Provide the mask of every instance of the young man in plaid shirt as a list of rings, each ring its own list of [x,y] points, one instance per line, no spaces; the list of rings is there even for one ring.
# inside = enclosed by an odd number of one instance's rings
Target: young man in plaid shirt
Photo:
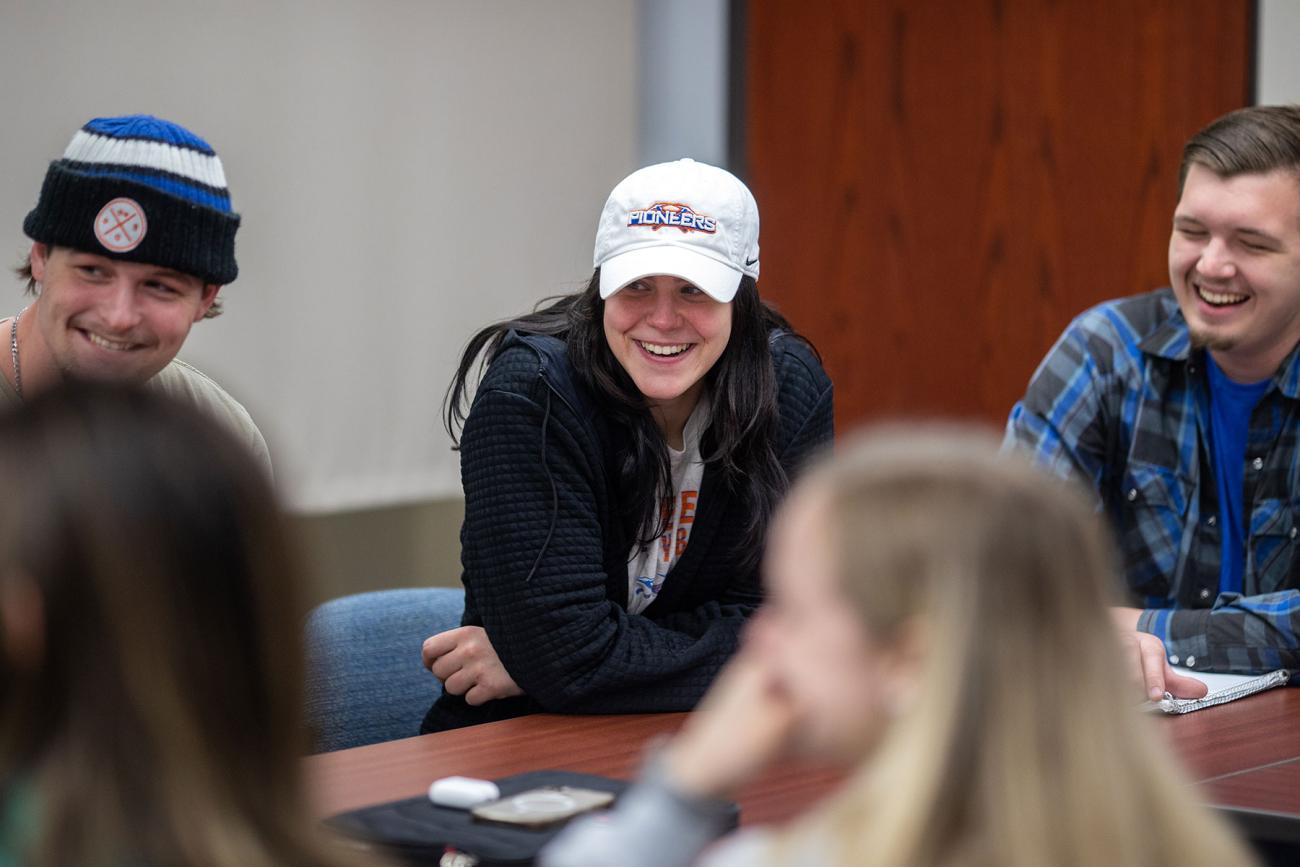
[[[1221,117],[1190,139],[1184,150],[1169,250],[1171,288],[1103,303],[1073,321],[1037,370],[1008,422],[1007,438],[1058,474],[1078,477],[1091,485],[1117,530],[1132,606],[1114,609],[1117,623],[1142,655],[1148,691],[1192,694],[1203,689],[1170,671],[1161,660],[1195,670],[1251,672],[1300,667],[1300,353],[1300,106],[1245,108]]]

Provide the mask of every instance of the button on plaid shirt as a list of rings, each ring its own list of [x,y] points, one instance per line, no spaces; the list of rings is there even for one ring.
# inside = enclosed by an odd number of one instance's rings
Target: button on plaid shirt
[[[1137,627],[1164,639],[1172,662],[1200,669],[1241,673],[1300,667],[1300,476],[1300,352],[1292,350],[1250,418],[1244,474],[1243,509],[1247,517],[1244,594],[1218,593],[1222,532],[1215,478],[1209,450],[1209,397],[1203,350],[1195,350],[1171,289],[1104,303],[1081,314],[1067,329],[1034,374],[1024,398],[1011,410],[1005,442],[1028,450],[1036,461],[1060,475],[1085,479],[1096,492],[1117,533],[1133,603],[1144,608]]]

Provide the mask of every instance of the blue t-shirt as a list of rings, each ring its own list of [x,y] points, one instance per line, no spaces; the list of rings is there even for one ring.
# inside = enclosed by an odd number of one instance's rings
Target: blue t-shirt
[[[1219,502],[1222,538],[1221,549],[1220,592],[1242,593],[1245,562],[1244,546],[1246,535],[1243,511],[1244,468],[1251,413],[1272,384],[1272,378],[1253,383],[1243,384],[1232,381],[1215,362],[1211,354],[1206,352],[1207,368],[1209,374],[1211,446]]]

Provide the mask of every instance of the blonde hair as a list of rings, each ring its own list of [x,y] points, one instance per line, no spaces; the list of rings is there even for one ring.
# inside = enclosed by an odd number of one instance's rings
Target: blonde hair
[[[999,453],[994,438],[970,427],[877,429],[854,440],[802,482],[805,493],[825,507],[843,591],[873,638],[887,641],[909,623],[919,623],[925,639],[916,692],[841,791],[781,836],[782,864],[800,852],[820,851],[838,863],[922,867],[960,864],[1005,867],[1152,867],[1196,864],[1237,865],[1252,863],[1242,844],[1190,793],[1171,753],[1135,707],[1136,692],[1126,675],[1107,607],[1118,587],[1115,553],[1106,529],[1084,493],[1039,472],[1017,456]]]

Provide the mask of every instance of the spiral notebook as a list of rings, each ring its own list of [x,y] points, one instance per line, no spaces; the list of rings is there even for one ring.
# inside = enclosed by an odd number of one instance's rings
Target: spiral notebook
[[[1284,685],[1290,680],[1290,672],[1284,668],[1261,676],[1206,675],[1199,673],[1185,672],[1206,682],[1212,691],[1200,699],[1178,699],[1167,693],[1159,702],[1147,702],[1146,709],[1170,714],[1182,714],[1204,709],[1236,700],[1275,687]]]

